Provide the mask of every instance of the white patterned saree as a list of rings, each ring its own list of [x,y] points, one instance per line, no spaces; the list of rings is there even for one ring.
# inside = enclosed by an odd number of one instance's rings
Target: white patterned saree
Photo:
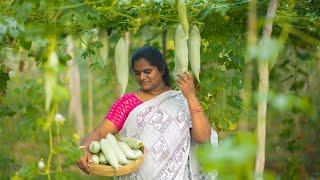
[[[192,179],[200,179],[195,176],[195,162],[190,155],[190,145],[191,143],[190,128],[192,128],[191,119],[187,102],[181,91],[170,90],[163,93],[158,96],[139,105],[130,112],[122,129],[119,133],[125,136],[133,137],[142,140],[147,151],[144,162],[138,170],[128,175],[119,177],[119,179],[151,180],[156,179],[170,180],[171,179],[183,180]]]

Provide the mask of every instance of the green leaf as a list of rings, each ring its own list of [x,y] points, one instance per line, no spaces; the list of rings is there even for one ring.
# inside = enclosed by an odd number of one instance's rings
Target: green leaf
[[[32,179],[36,176],[38,171],[37,170],[37,166],[36,162],[31,162],[33,163],[26,164],[18,171],[16,175],[19,177],[26,178],[28,178]]]
[[[59,49],[58,48],[57,53],[59,59],[59,63],[63,65],[66,65],[66,62],[71,59],[73,58],[70,56],[70,55]]]
[[[0,120],[5,116],[13,116],[15,113],[10,107],[6,106],[0,104]]]
[[[244,133],[240,133],[233,136],[231,136],[225,139],[220,143],[218,148],[212,146],[208,144],[199,147],[196,152],[199,159],[199,161],[202,166],[204,171],[207,172],[218,171],[219,176],[222,178],[227,176],[238,177],[247,177],[244,179],[250,179],[252,168],[254,164],[254,161],[256,149],[256,138],[254,134]]]
[[[18,39],[21,41],[19,41],[21,46],[26,50],[30,50],[32,43],[31,41],[28,41],[23,38]]]
[[[9,74],[1,70],[0,71],[0,97],[1,95],[1,94],[5,94],[5,91],[7,87],[7,81],[9,81],[10,77],[9,79]]]
[[[63,166],[68,167],[73,164],[78,160],[81,158],[82,154],[82,150],[77,147],[71,143],[70,144],[71,140],[70,142],[63,142],[57,145],[56,149],[57,151],[57,153],[61,154],[65,157],[64,159]]]
[[[301,80],[302,81],[297,81],[292,84],[290,88],[290,90],[299,90],[303,88],[305,84],[305,81]]]

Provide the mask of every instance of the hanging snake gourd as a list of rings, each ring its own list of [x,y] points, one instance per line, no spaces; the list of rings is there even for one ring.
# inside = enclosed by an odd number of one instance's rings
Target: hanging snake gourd
[[[179,24],[176,29],[175,36],[175,73],[177,74],[188,71],[188,50],[187,41],[185,38],[184,32],[181,25]]]
[[[199,76],[201,64],[200,61],[200,56],[201,38],[200,33],[198,28],[195,24],[191,29],[190,36],[188,41],[189,49],[189,57],[191,68],[195,76],[199,83],[200,81]]]
[[[177,0],[177,7],[178,15],[180,23],[181,24],[185,34],[184,34],[186,39],[188,39],[189,35],[189,25],[188,23],[187,14],[185,0]]]
[[[123,38],[120,38],[117,43],[116,45],[115,52],[115,57],[116,73],[118,81],[121,87],[121,95],[123,95],[125,93],[128,81],[129,72],[128,53],[128,48]]]

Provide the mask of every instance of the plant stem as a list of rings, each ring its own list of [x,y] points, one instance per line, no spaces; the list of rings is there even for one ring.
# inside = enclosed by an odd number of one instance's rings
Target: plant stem
[[[47,162],[46,167],[47,167],[46,169],[46,173],[48,177],[49,180],[51,180],[50,171],[50,167],[53,153],[53,151],[54,153],[53,148],[52,133],[51,124],[54,117],[53,117],[55,113],[56,106],[54,105],[49,114],[48,117],[49,129],[48,131],[49,135],[49,145],[50,151],[49,153]]]
[[[57,173],[58,172],[62,172],[61,161],[61,155],[59,154],[57,155],[58,161]],[[57,139],[59,145],[60,143],[60,129],[58,128],[60,128],[58,123],[56,121],[57,135]]]

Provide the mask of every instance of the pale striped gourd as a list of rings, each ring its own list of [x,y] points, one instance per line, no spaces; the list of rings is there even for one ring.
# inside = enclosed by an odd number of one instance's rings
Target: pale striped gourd
[[[131,159],[135,159],[136,157],[135,153],[134,152],[126,143],[122,142],[118,142],[119,146],[123,152],[126,156],[127,158]]]
[[[119,146],[117,141],[115,137],[110,133],[106,136],[106,140],[110,142],[111,143],[113,148],[115,151],[117,157],[120,164],[128,164],[128,163],[127,159],[125,155]]]
[[[108,163],[106,158],[104,154],[101,152],[98,154],[99,160],[99,164],[107,164]]]
[[[143,143],[143,142],[137,139],[129,137],[126,137],[120,134],[117,134],[117,137],[119,141],[123,141],[124,142],[132,149],[140,149],[142,147]]]
[[[188,41],[189,49],[189,57],[191,68],[195,76],[199,83],[200,81],[199,76],[201,64],[200,61],[200,56],[201,38],[200,33],[198,28],[195,24],[191,29],[190,36]]]
[[[100,141],[100,145],[101,149],[107,160],[110,164],[112,166],[116,169],[118,170],[119,166],[119,164],[117,156],[115,151],[110,141],[105,139],[101,139]]]
[[[186,39],[188,39],[189,33],[189,26],[187,16],[185,0],[177,0],[177,8],[178,12],[179,20],[181,24],[185,34],[184,34]]]
[[[91,158],[92,162],[96,164],[99,164],[99,158],[97,154],[93,154]]]
[[[127,86],[129,73],[128,53],[128,48],[123,38],[120,38],[117,43],[116,45],[115,52],[115,61],[117,78],[119,83],[121,87],[121,94],[122,96],[125,92]]]
[[[100,150],[100,145],[98,141],[92,141],[89,146],[89,151],[92,153],[98,153]]]
[[[142,155],[143,154],[141,150],[133,150],[135,154],[136,157],[134,158],[136,159],[140,158]]]
[[[103,46],[99,49],[99,53],[102,60],[105,65],[107,63],[108,55],[108,32],[105,30],[101,30],[99,36],[99,41],[102,45]]]
[[[188,50],[187,41],[185,38],[184,32],[181,25],[179,24],[176,29],[175,36],[175,73],[177,74],[188,71]]]

